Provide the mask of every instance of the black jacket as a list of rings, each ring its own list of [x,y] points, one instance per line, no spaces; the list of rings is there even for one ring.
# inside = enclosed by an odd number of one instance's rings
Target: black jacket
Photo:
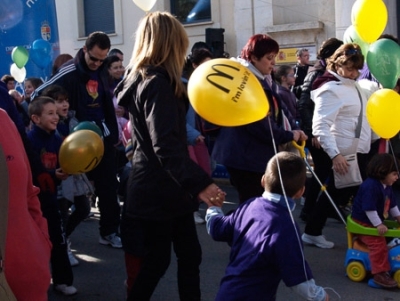
[[[133,147],[132,170],[129,179],[123,217],[123,222],[125,226],[136,219],[157,220],[168,220],[197,210],[198,203],[197,194],[212,183],[212,179],[189,157],[186,140],[186,117],[187,102],[174,96],[174,85],[169,78],[167,73],[162,67],[149,67],[147,71],[148,78],[143,79],[139,76],[133,82],[129,82],[125,79],[117,88],[119,104],[128,108],[132,127],[132,141]]]
[[[310,71],[306,76],[303,83],[301,91],[301,95],[298,102],[298,108],[301,118],[301,128],[309,138],[313,138],[312,131],[312,123],[314,108],[314,103],[311,97],[311,91],[313,90],[312,85],[316,79],[324,74],[326,67],[324,62],[318,61],[314,66],[314,70]]]
[[[69,99],[70,109],[76,111],[76,118],[80,121],[91,121],[86,114],[86,99],[81,96],[87,94],[86,85],[90,79],[89,70],[85,62],[83,50],[80,49],[73,60],[72,59],[63,65],[53,77],[38,88],[35,92],[35,94],[41,94],[45,88],[53,84],[57,84],[63,87],[67,90]],[[118,127],[113,102],[111,97],[108,76],[108,71],[104,69],[104,64],[98,68],[99,78],[99,83],[104,90],[103,97],[101,101],[102,107],[104,113],[105,123],[111,135],[105,135],[104,142],[107,143],[114,144],[118,143]],[[102,124],[97,122],[97,124],[104,132],[104,128]]]

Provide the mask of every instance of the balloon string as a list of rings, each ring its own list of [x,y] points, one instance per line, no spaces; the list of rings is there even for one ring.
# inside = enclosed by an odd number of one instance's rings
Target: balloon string
[[[283,182],[279,161],[276,156],[275,161],[276,159],[276,161],[279,178],[283,194],[286,204],[289,215],[291,219],[294,230],[296,234],[297,240],[303,263],[303,269],[305,277],[305,279],[309,280],[307,274],[306,266],[305,261],[305,256],[303,250],[302,244],[300,240],[300,234],[297,227],[291,211],[290,208],[285,189]],[[267,117],[272,140],[273,147],[275,155],[278,153],[274,137],[270,116],[268,115]]]
[[[396,159],[395,153],[392,146],[390,139],[388,139],[388,144],[391,152],[393,156],[394,162],[396,169],[397,173],[399,173],[399,169],[397,160]]]

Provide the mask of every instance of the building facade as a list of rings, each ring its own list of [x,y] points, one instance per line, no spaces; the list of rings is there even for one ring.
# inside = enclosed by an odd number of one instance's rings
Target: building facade
[[[197,41],[206,41],[206,29],[222,29],[211,32],[223,33],[223,47],[225,52],[231,56],[236,56],[251,35],[258,33],[267,33],[277,40],[282,50],[285,54],[282,60],[287,63],[294,61],[293,54],[293,49],[304,47],[309,48],[312,61],[318,48],[325,39],[332,37],[342,39],[345,31],[351,24],[351,10],[355,0],[208,0],[157,0],[151,11],[169,11],[182,13],[187,5],[190,9],[197,5],[200,11],[209,11],[196,20],[187,21],[193,14],[191,10],[187,15],[187,19],[183,22],[189,36],[191,44]],[[56,4],[60,45],[60,53],[69,53],[73,55],[83,44],[87,35],[87,30],[104,30],[96,26],[108,26],[112,47],[122,50],[125,55],[125,64],[129,62],[134,42],[134,34],[140,19],[145,13],[131,0],[67,0],[56,0]],[[397,36],[398,32],[397,14],[400,5],[394,0],[384,0],[389,13],[389,18],[385,32]]]

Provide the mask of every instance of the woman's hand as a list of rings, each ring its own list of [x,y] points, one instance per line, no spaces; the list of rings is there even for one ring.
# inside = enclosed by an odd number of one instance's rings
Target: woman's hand
[[[304,141],[305,141],[309,138],[308,137],[302,130],[294,130],[292,131],[293,135],[293,140],[297,142]]]
[[[348,168],[349,164],[345,158],[340,154],[338,155],[332,159],[332,169],[338,173],[342,175],[344,175],[348,172]]]
[[[199,143],[204,143],[205,139],[206,138],[202,135],[199,135],[195,140],[196,144]]]
[[[222,205],[225,200],[226,193],[222,190],[215,184],[213,183],[208,186],[203,190],[199,193],[198,198],[205,203],[210,207],[213,206],[222,207]]]

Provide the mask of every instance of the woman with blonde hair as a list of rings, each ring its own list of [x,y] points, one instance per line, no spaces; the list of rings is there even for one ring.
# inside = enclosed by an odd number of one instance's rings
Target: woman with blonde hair
[[[132,56],[123,81],[119,85],[116,91],[120,104],[128,109],[130,116],[133,148],[132,169],[129,179],[126,198],[123,210],[121,226],[121,236],[125,254],[125,262],[127,273],[127,282],[128,300],[149,300],[158,282],[168,268],[170,261],[172,244],[178,261],[178,287],[181,300],[201,300],[199,269],[201,261],[201,250],[196,231],[193,215],[200,200],[208,204],[221,205],[226,195],[199,166],[189,158],[186,143],[186,123],[185,116],[188,104],[184,85],[181,81],[181,75],[188,43],[188,37],[183,27],[177,19],[167,12],[153,12],[147,14],[139,24]]]

